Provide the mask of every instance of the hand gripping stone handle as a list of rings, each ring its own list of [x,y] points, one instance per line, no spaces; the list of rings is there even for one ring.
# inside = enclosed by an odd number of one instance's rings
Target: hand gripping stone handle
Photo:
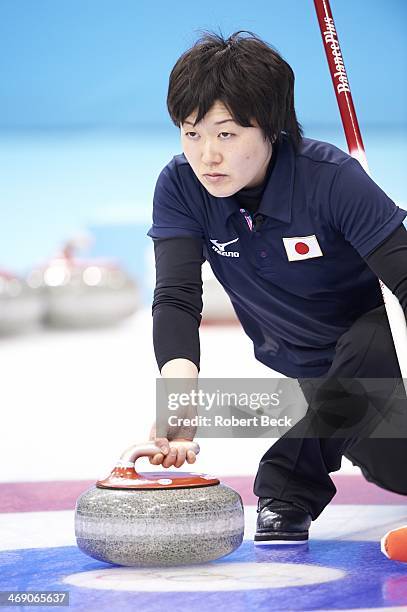
[[[129,466],[134,464],[139,457],[149,457],[162,452],[160,448],[155,445],[152,441],[148,442],[133,445],[125,450],[120,457],[118,464],[123,467],[128,464]],[[170,442],[170,448],[172,447],[187,446],[187,450],[191,450],[197,455],[200,451],[200,447],[196,442],[190,441],[180,441],[174,440]]]
[[[135,468],[135,463],[139,457],[152,456],[161,452],[161,449],[155,445],[152,441],[136,444],[131,446],[124,451],[108,477],[97,481],[96,486],[100,488],[132,488],[137,487],[140,483],[140,477],[143,481],[143,484],[146,485],[145,475],[139,475]],[[186,446],[187,450],[191,450],[198,455],[200,450],[199,445],[192,441],[173,440],[169,443],[173,447]],[[218,480],[213,484],[219,484]],[[148,482],[150,487],[151,481]]]

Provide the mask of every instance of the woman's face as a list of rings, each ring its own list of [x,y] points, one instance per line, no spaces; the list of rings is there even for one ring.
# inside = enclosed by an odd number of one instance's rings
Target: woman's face
[[[245,187],[253,187],[260,184],[265,176],[272,152],[272,146],[270,142],[264,139],[263,131],[258,127],[243,127],[235,123],[226,107],[220,102],[216,102],[200,122],[194,128],[193,124],[196,113],[191,114],[181,126],[181,141],[184,154],[198,179],[209,193],[216,197],[229,197]]]

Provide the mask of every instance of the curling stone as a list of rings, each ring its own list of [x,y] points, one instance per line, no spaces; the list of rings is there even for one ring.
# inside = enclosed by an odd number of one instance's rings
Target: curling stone
[[[44,288],[47,300],[47,306],[45,322],[52,327],[73,328],[82,328],[97,327],[114,324],[135,313],[140,305],[140,296],[138,288],[134,280],[116,263],[112,261],[97,259],[85,260],[74,257],[74,253],[76,246],[75,242],[69,242],[60,254],[49,261],[47,265],[32,272],[30,278],[30,284]]]
[[[24,279],[0,269],[0,335],[5,335],[19,333],[37,325],[41,321],[44,310],[44,304],[41,293],[29,286]]]
[[[150,441],[145,444],[134,446],[125,451],[109,476],[83,493],[77,501],[75,515],[75,531],[78,547],[86,554],[101,561],[124,566],[172,566],[207,562],[228,555],[241,545],[244,529],[244,514],[242,500],[238,493],[215,478],[208,475],[177,472],[158,472],[136,473],[134,462],[140,457],[151,456],[161,451]],[[199,446],[191,441],[191,449],[198,454]]]

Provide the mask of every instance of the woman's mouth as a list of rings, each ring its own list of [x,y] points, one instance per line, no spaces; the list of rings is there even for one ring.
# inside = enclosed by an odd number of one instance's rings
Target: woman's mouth
[[[216,183],[221,181],[227,177],[227,175],[215,173],[210,173],[212,174],[205,174],[203,175],[206,180],[211,183]]]

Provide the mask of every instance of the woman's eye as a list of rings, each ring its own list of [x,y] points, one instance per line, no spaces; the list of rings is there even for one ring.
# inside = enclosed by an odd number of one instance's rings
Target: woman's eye
[[[199,134],[195,132],[191,131],[187,132],[185,132],[185,135],[189,138],[195,140],[199,137]],[[223,140],[227,140],[231,138],[234,134],[226,132],[222,132],[218,135],[221,136],[222,141]]]

